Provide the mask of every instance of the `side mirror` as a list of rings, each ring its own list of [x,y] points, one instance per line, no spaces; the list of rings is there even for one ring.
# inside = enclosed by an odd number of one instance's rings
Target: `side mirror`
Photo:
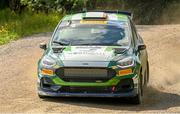
[[[47,44],[45,43],[40,43],[40,45],[39,45],[41,49],[46,50],[47,48]]]
[[[146,49],[146,45],[142,44],[140,45],[138,45],[138,51],[140,51]]]

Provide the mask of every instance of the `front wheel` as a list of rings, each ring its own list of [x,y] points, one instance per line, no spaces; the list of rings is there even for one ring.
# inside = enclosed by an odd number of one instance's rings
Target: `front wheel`
[[[142,96],[139,92],[135,97],[132,98],[132,103],[134,104],[138,104],[136,105],[141,104],[142,100]]]
[[[146,71],[147,69],[146,78],[147,76],[146,84],[150,83],[149,82],[149,62],[147,60],[147,67]]]
[[[145,78],[144,83],[145,81],[144,85],[146,88],[149,82],[149,62],[147,60],[147,62],[144,78],[145,76],[144,80]]]
[[[135,104],[141,104],[142,102],[143,91],[142,88],[142,79],[141,76],[139,81],[138,88],[138,94],[134,97],[132,99],[132,103]]]

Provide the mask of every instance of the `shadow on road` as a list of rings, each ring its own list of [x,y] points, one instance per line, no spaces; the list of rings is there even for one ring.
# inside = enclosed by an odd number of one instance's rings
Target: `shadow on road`
[[[54,98],[48,98],[43,100],[47,102],[52,102],[68,104],[73,105],[85,107],[89,107],[102,109],[117,110],[124,110],[133,111],[158,110],[162,110],[167,109],[173,107],[180,107],[180,96],[176,94],[162,92],[155,89],[151,87],[150,87],[146,89],[145,97],[144,98],[144,102],[140,105],[132,105],[129,99],[123,98],[82,98],[72,97]]]

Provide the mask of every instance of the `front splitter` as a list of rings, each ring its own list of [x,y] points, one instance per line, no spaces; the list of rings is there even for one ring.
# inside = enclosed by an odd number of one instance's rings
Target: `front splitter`
[[[121,93],[85,93],[87,92],[82,93],[78,93],[62,92],[57,92],[49,91],[45,91],[39,88],[38,90],[38,94],[42,96],[57,97],[135,97],[138,93],[137,94],[137,89],[135,89],[129,92]]]

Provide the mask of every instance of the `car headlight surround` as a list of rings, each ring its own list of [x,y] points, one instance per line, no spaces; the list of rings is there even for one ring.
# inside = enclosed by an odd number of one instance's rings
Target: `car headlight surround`
[[[131,57],[127,57],[123,59],[122,59],[117,62],[117,66],[123,68],[131,67],[134,66],[135,63],[133,58]]]

